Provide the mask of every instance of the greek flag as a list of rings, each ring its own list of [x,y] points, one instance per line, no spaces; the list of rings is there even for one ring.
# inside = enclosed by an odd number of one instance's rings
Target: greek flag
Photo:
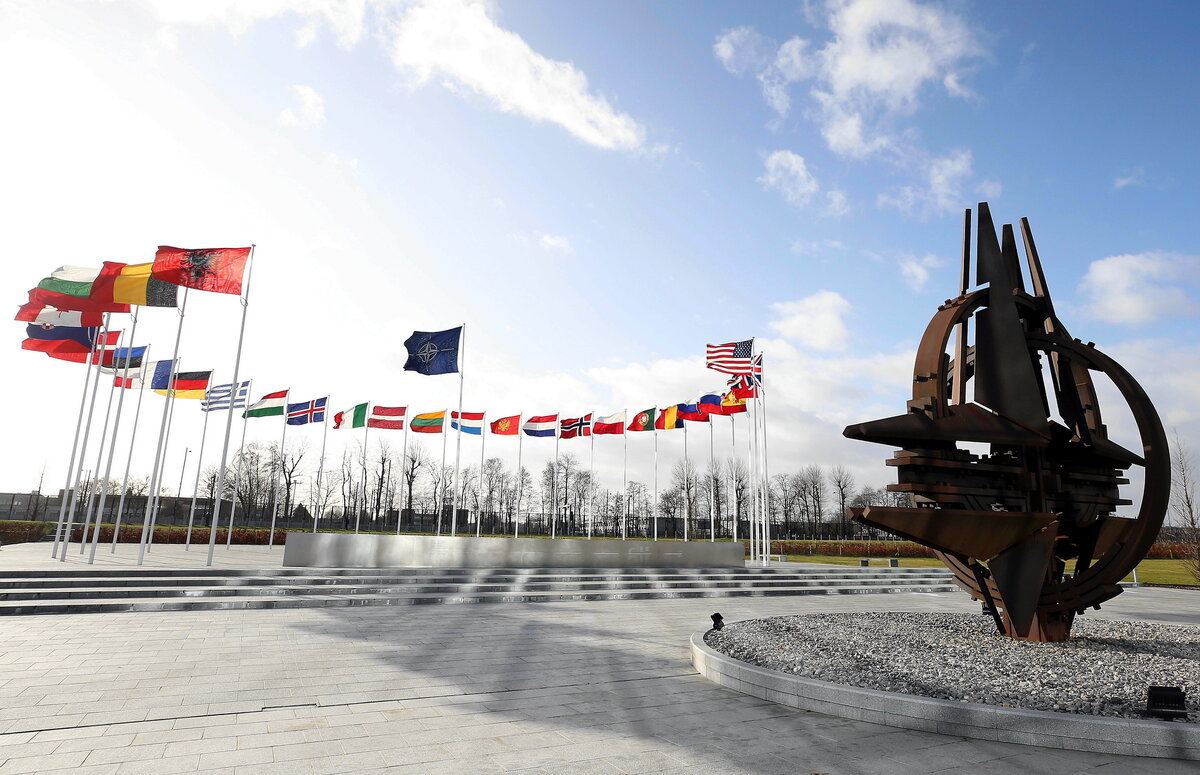
[[[231,409],[231,403],[234,409],[245,409],[248,405],[248,396],[250,381],[243,381],[239,386],[234,397],[234,385],[231,383],[215,386],[208,390],[202,404],[202,410],[206,412]]]

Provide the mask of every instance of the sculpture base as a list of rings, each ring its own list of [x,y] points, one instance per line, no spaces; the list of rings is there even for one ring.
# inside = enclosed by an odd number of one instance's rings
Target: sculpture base
[[[489,568],[688,568],[743,567],[745,547],[740,543],[591,539],[562,539],[360,534],[288,532],[282,564],[287,567],[383,568],[404,567]]]

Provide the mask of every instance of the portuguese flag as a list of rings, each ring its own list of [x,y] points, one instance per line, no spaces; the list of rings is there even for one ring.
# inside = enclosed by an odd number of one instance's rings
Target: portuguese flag
[[[355,406],[351,409],[340,412],[334,413],[334,429],[355,428],[365,427],[367,423],[368,407],[368,403],[364,402]]]
[[[242,415],[247,418],[285,415],[286,401],[289,390],[285,390],[268,394],[249,407]]]
[[[654,430],[654,425],[656,413],[656,409],[652,408],[638,413],[633,418],[628,427],[629,431],[647,431]]]
[[[442,433],[446,413],[444,410],[439,412],[430,413],[415,415],[410,422],[410,427],[413,432],[420,433]]]

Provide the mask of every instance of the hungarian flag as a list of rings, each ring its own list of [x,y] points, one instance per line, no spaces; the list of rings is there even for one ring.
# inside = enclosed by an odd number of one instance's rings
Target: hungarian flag
[[[637,432],[654,430],[657,411],[655,407],[638,413],[629,424],[628,430]]]
[[[153,263],[122,265],[119,273],[113,278],[111,297],[114,302],[140,306],[163,307],[177,307],[178,286],[153,276]]]
[[[511,416],[498,419],[490,424],[491,433],[495,435],[518,435],[521,414]]]
[[[184,249],[167,246],[159,246],[151,270],[152,278],[173,284],[204,291],[232,294],[241,294],[245,265],[250,254],[251,248]]]
[[[561,422],[559,438],[564,439],[569,439],[579,437],[586,437],[590,436],[591,430],[590,428],[592,415],[590,413],[580,418],[564,418]]]
[[[482,435],[485,412],[462,412],[460,417],[460,412],[454,411],[451,414],[451,427],[465,433],[473,435]]]
[[[446,412],[444,411],[414,415],[410,423],[411,430],[416,433],[442,433]]]
[[[35,324],[48,324],[61,326],[84,327],[100,327],[103,323],[103,313],[59,310],[40,303],[30,302],[20,306],[14,320]]]
[[[683,427],[683,422],[678,416],[677,404],[660,410],[655,421],[655,430],[666,430],[677,429]]]
[[[406,407],[394,407],[374,406],[367,420],[367,427],[371,428],[400,430],[404,430],[404,418],[406,414]]]
[[[603,417],[597,418],[593,427],[593,433],[597,435],[603,435],[607,434],[620,435],[625,432],[626,411],[622,411]]]
[[[333,429],[356,428],[367,426],[368,402],[364,402],[344,411],[335,413]]]
[[[557,433],[558,421],[558,414],[552,415],[530,417],[524,424],[523,430],[526,435],[537,437],[555,437]]]
[[[178,372],[173,375],[167,389],[155,389],[155,392],[161,395],[168,395],[173,394],[174,398],[185,399],[204,399],[206,396],[212,372],[213,371]]]
[[[268,394],[253,404],[243,413],[243,417],[248,418],[276,416],[284,416],[289,389]]]

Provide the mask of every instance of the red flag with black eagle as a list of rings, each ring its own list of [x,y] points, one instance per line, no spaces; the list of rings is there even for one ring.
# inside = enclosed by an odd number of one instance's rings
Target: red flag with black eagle
[[[167,246],[159,246],[150,274],[156,279],[194,289],[219,293],[240,294],[242,290],[242,279],[251,248],[184,249]]]

